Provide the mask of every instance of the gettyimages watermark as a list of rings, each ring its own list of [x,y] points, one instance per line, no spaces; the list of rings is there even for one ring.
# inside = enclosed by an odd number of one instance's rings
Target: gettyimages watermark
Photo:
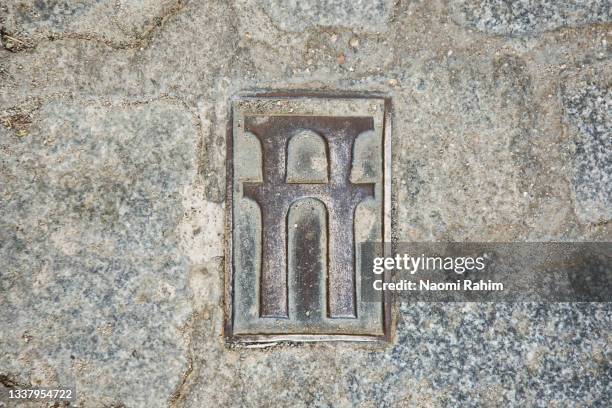
[[[558,243],[364,243],[360,245],[359,279],[361,291],[361,301],[380,302],[382,298],[410,302],[606,302],[612,301],[612,242],[563,242]]]

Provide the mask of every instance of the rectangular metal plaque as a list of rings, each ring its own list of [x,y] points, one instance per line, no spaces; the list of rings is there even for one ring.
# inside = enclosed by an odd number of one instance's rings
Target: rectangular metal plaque
[[[231,131],[228,140],[228,235],[226,263],[226,312],[225,335],[229,341],[246,342],[338,340],[386,340],[390,321],[389,302],[364,302],[360,302],[359,243],[390,241],[390,146],[389,99],[377,97],[341,97],[274,95],[237,97],[232,103]]]

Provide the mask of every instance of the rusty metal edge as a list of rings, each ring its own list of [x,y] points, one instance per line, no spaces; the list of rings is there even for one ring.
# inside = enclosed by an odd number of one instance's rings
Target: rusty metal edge
[[[276,90],[254,89],[237,93],[230,98],[228,121],[226,125],[226,183],[224,285],[224,321],[222,335],[227,345],[236,346],[246,346],[259,343],[308,342],[355,342],[386,345],[392,342],[392,333],[394,326],[394,322],[392,306],[392,295],[384,291],[383,298],[383,335],[318,334],[314,335],[300,334],[259,334],[237,335],[233,334],[233,244],[232,240],[233,220],[233,167],[230,159],[233,155],[233,134],[234,102],[242,98],[289,98],[293,99],[306,98],[341,98],[380,99],[384,101],[385,112],[383,116],[383,240],[387,243],[391,243],[391,213],[392,209],[391,202],[392,194],[391,190],[392,168],[391,164],[392,122],[392,101],[389,93],[374,91],[316,90]],[[385,272],[385,280],[390,279],[390,275]]]
[[[392,148],[392,101],[390,97],[383,98],[385,108],[383,124],[383,235],[383,243],[391,243],[392,239]],[[394,325],[393,312],[392,308],[393,302],[393,294],[386,291],[383,294],[383,330],[385,341],[391,344]],[[390,281],[391,273],[387,270],[384,275],[385,281]],[[384,254],[388,256],[392,254]]]
[[[233,96],[232,101],[242,98],[289,98],[293,99],[306,98],[344,98],[367,99],[380,99],[385,100],[385,109],[388,101],[390,108],[391,94],[380,91],[376,91],[328,90],[296,89],[288,89],[270,90],[254,88],[237,93]]]
[[[385,336],[365,335],[337,334],[332,333],[311,335],[307,334],[274,334],[262,333],[260,334],[253,334],[237,335],[233,337],[238,340],[231,341],[232,345],[247,343],[267,343],[290,342],[318,342],[322,341],[341,342],[385,342]]]
[[[224,320],[222,336],[228,341],[233,337],[233,271],[233,244],[232,240],[233,218],[233,208],[232,204],[233,190],[233,167],[231,157],[233,160],[233,125],[234,115],[233,98],[230,102],[228,117],[228,122],[226,125],[226,192],[225,215],[225,235],[224,240],[225,244],[224,255]]]

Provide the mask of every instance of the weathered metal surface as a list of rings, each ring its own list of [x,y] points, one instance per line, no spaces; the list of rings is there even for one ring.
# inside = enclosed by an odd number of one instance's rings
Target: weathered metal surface
[[[384,240],[385,224],[385,181],[390,181],[384,163],[386,142],[385,131],[385,101],[377,98],[300,98],[252,97],[238,99],[234,104],[228,171],[228,199],[229,241],[226,298],[227,309],[226,334],[230,340],[244,341],[345,339],[360,340],[384,338],[389,317],[383,302],[359,302],[358,242]]]
[[[288,317],[288,294],[286,248],[287,226],[287,214],[292,204],[302,198],[316,198],[324,204],[328,212],[329,257],[327,262],[328,272],[328,295],[327,316],[332,317],[356,317],[355,273],[347,273],[347,267],[354,266],[354,209],[366,198],[375,196],[373,183],[354,184],[349,181],[352,161],[352,147],[357,136],[368,130],[374,130],[372,117],[270,116],[259,125],[255,116],[245,117],[245,130],[257,136],[263,148],[263,183],[243,183],[243,195],[258,203],[263,217],[262,233],[263,237],[260,304],[260,317]],[[328,183],[295,184],[286,182],[286,154],[290,139],[296,129],[308,129],[323,136],[332,165],[326,164],[332,174]],[[312,269],[304,268],[310,261],[307,253],[308,246],[298,246],[297,250],[298,264],[305,275],[314,273]],[[311,225],[303,228],[321,229]]]

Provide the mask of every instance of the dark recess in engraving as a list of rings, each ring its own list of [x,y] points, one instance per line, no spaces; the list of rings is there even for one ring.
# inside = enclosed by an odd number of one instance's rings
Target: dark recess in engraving
[[[329,247],[323,232],[328,235],[327,224],[327,210],[322,202],[320,207],[324,212],[325,225],[321,225],[317,211],[317,207],[310,205],[306,210],[304,215],[297,225],[294,231],[294,247],[290,249],[288,239],[288,254],[295,253],[293,279],[290,283],[295,288],[294,297],[296,317],[299,321],[306,321],[320,318],[321,308],[326,306],[320,304],[320,292],[326,289],[320,286],[320,272],[327,274],[327,265],[323,265],[322,258],[327,259],[327,249],[322,250],[326,253],[321,253],[320,242],[324,237],[325,246]]]

